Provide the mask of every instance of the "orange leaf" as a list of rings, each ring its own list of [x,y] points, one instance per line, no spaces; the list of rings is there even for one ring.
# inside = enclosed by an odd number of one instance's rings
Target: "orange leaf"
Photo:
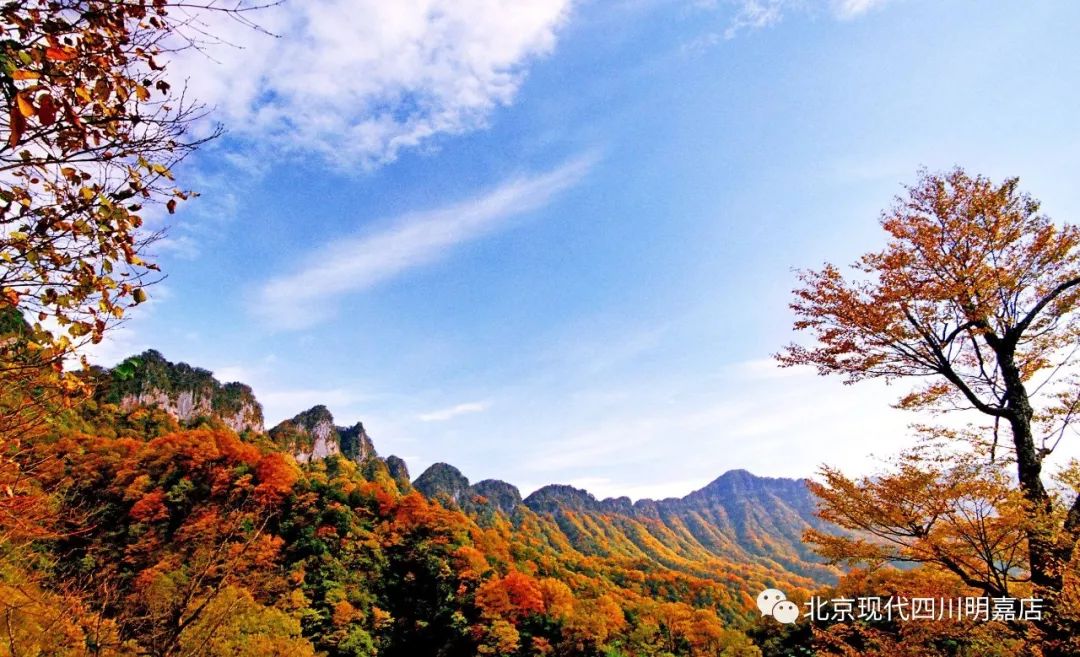
[[[30,117],[35,115],[36,111],[32,102],[25,94],[21,93],[16,95],[18,108],[23,117]]]
[[[74,48],[66,47],[47,47],[45,54],[48,59],[56,61],[70,61],[75,59],[77,53]]]
[[[41,74],[37,72],[22,70],[17,70],[12,73],[12,78],[15,80],[28,80],[39,79],[41,76]]]

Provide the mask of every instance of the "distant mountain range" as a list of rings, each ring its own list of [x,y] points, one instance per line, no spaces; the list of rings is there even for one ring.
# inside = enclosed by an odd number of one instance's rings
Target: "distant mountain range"
[[[834,581],[840,571],[819,561],[800,539],[805,530],[826,528],[814,514],[815,502],[804,480],[758,477],[744,470],[727,471],[708,485],[681,498],[631,500],[625,497],[599,500],[585,490],[558,484],[543,487],[523,499],[517,487],[497,479],[471,483],[458,469],[445,463],[435,463],[411,482],[405,461],[395,456],[380,458],[363,424],[337,426],[329,409],[319,404],[265,431],[261,408],[248,385],[218,382],[209,371],[166,360],[159,352],[149,350],[99,374],[98,399],[128,409],[142,405],[162,409],[183,425],[219,422],[239,432],[261,435],[302,463],[339,456],[378,467],[405,488],[410,487],[448,507],[460,509],[484,524],[504,522],[544,538],[548,544],[567,546],[587,556],[653,564],[671,570],[714,580],[732,576],[733,570],[761,581],[787,581],[806,586]]]
[[[631,500],[626,497],[599,500],[587,491],[566,485],[546,485],[523,499],[515,486],[499,480],[485,480],[472,485],[462,473],[451,465],[437,462],[421,474],[412,484],[421,493],[474,514],[501,513],[511,518],[525,510],[552,519],[574,547],[587,554],[648,559],[700,575],[699,565],[717,559],[783,570],[823,582],[833,581],[839,571],[820,563],[801,540],[802,533],[809,528],[824,529],[827,525],[814,515],[814,500],[804,480],[758,477],[742,469],[726,472],[708,485],[681,498]]]

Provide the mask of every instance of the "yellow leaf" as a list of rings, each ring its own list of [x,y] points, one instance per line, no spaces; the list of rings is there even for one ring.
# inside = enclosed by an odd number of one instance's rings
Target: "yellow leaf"
[[[36,111],[32,102],[23,94],[21,93],[16,95],[18,107],[22,115],[28,118],[35,115]]]
[[[173,177],[169,169],[162,165],[158,163],[150,164],[150,169],[154,172],[166,177],[171,180]]]

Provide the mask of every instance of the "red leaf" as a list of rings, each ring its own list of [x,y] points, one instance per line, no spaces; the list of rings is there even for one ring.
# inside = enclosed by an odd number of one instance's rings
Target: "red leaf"
[[[70,61],[76,58],[76,53],[75,49],[68,47],[47,47],[45,54],[48,59],[56,61]]]
[[[17,107],[12,107],[10,114],[9,124],[10,128],[10,134],[8,142],[9,146],[14,147],[19,143],[21,137],[27,126],[25,118]]]
[[[50,125],[55,122],[56,116],[56,107],[51,96],[44,95],[38,99],[38,104],[37,115],[42,124],[46,126]]]

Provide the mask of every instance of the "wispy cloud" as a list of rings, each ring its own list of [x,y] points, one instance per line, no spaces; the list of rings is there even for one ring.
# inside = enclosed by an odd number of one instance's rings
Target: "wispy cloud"
[[[745,0],[740,3],[739,9],[724,33],[726,39],[734,38],[740,31],[748,29],[759,29],[767,27],[779,22],[790,4],[789,0]]]
[[[453,406],[417,415],[419,420],[425,422],[437,422],[446,421],[462,415],[477,413],[485,411],[490,407],[490,403],[485,401],[478,401],[458,404]]]
[[[149,300],[138,306],[138,312],[123,320],[106,332],[103,340],[97,344],[87,344],[79,352],[95,364],[105,366],[112,366],[127,358],[154,346],[146,329],[147,322],[151,321],[161,305],[173,296],[171,289],[162,282],[148,287]],[[77,366],[77,361],[73,360],[69,362],[69,366]]]
[[[261,286],[255,296],[253,311],[260,316],[274,321],[276,327],[288,329],[304,328],[320,322],[333,314],[333,300],[347,294],[362,291],[411,269],[432,263],[460,244],[476,239],[504,225],[507,219],[544,206],[560,193],[576,184],[586,175],[594,161],[592,157],[579,157],[547,173],[514,179],[485,194],[463,202],[432,210],[407,214],[387,222],[389,227],[377,232],[346,236],[311,252],[303,259],[304,265],[294,272],[272,279]]]
[[[852,472],[865,472],[874,459],[868,454],[889,455],[911,440],[907,424],[921,418],[889,406],[900,393],[886,385],[870,383],[851,388],[802,368],[782,371],[777,377],[762,359],[724,366],[715,379],[702,378],[694,390],[685,390],[684,384],[656,381],[629,383],[631,390],[618,402],[590,413],[592,420],[580,418],[560,431],[546,431],[563,437],[556,440],[537,441],[538,448],[520,466],[529,479],[607,477],[614,479],[634,470],[644,473],[638,483],[662,485],[663,481],[648,481],[653,470],[680,462],[682,477],[714,477],[731,468],[742,467],[759,474],[808,477],[823,460]],[[612,484],[604,493],[625,488]],[[785,458],[775,459],[779,449]]]
[[[170,65],[177,80],[188,78],[191,94],[217,109],[214,119],[225,122],[231,134],[268,153],[317,154],[339,167],[371,167],[393,160],[403,150],[423,145],[439,135],[463,133],[483,126],[494,109],[511,103],[532,60],[553,50],[557,31],[569,16],[572,0],[534,0],[524,3],[507,0],[322,0],[318,2],[284,2],[252,14],[251,18],[277,39],[221,16],[202,17],[199,28],[231,45],[206,46],[209,57],[196,50],[183,51]]]
[[[721,32],[710,32],[698,37],[684,46],[684,53],[697,54],[725,40],[733,39],[741,33],[766,28],[779,23],[791,13],[826,13],[839,20],[850,20],[885,5],[893,0],[726,0],[693,0],[689,5],[697,10],[720,11],[730,14],[727,27]]]
[[[833,0],[832,6],[835,15],[841,19],[849,19],[857,17],[870,11],[886,4],[889,0]]]

